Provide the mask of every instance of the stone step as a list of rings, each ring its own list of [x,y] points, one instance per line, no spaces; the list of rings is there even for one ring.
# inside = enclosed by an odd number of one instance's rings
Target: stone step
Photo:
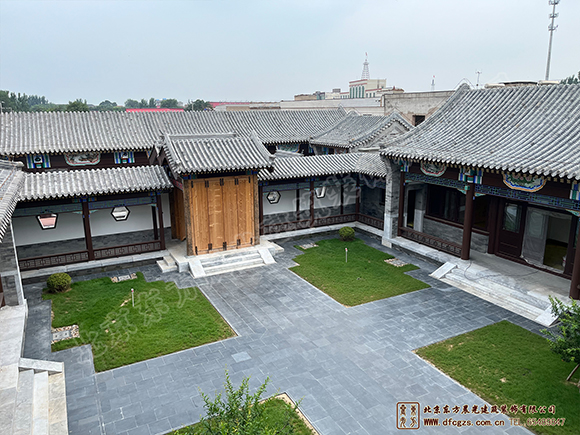
[[[223,255],[212,257],[205,257],[207,258],[200,257],[200,261],[204,269],[223,265],[240,263],[252,260],[260,259],[262,258],[258,252],[243,252],[236,255],[228,255],[230,256]]]
[[[34,359],[24,358],[20,358],[19,365],[20,370],[27,370],[29,369],[34,370],[35,373],[39,372],[46,371],[50,374],[57,373],[62,373],[64,370],[64,363],[55,361],[51,361]]]
[[[33,398],[32,407],[32,435],[49,435],[49,375],[47,371],[41,371],[34,374]]]
[[[530,303],[525,300],[525,295],[521,294],[516,290],[510,289],[500,284],[479,278],[477,281],[466,278],[463,270],[454,269],[443,278],[442,281],[459,288],[494,304],[534,321],[543,314],[545,310]]]
[[[66,394],[65,377],[64,373],[57,373],[49,376],[49,435],[68,435],[68,430],[67,413]]]
[[[258,252],[263,261],[265,265],[277,263],[276,262],[273,257],[272,254],[268,248],[260,248],[259,247]]]
[[[162,259],[156,262],[161,272],[161,273],[165,273],[174,272],[178,270],[178,266],[171,256],[166,256]]]
[[[206,276],[216,275],[217,274],[246,269],[249,268],[262,266],[265,264],[259,254],[257,258],[254,257],[240,261],[237,261],[229,263],[224,263],[212,266],[206,267],[204,265],[204,269]]]
[[[477,278],[477,282],[484,287],[493,289],[495,293],[498,291],[513,299],[517,300],[529,305],[533,306],[539,310],[543,311],[551,306],[549,300],[541,298],[539,298],[528,292],[520,285],[516,279],[493,274],[489,277],[481,276]],[[458,269],[453,272],[462,276],[465,276],[465,272]]]
[[[14,415],[12,434],[15,435],[30,435],[32,432],[32,414],[33,404],[34,370],[27,370],[19,371],[16,403]]]
[[[431,276],[437,279],[441,279],[442,278],[449,273],[454,269],[457,267],[453,262],[446,262],[431,274]]]

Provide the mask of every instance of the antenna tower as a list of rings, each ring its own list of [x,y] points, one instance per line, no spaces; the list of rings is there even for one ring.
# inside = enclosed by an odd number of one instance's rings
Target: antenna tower
[[[552,44],[553,34],[554,30],[556,30],[558,26],[553,24],[555,19],[559,15],[555,11],[556,5],[559,4],[560,0],[549,0],[549,5],[552,5],[553,7],[552,13],[548,16],[551,20],[551,21],[548,27],[548,30],[550,34],[549,43],[547,62],[545,80],[549,80],[550,67],[551,57]]]
[[[370,79],[369,67],[367,66],[369,65],[368,60],[368,55],[365,51],[365,61],[363,64],[363,69],[362,73],[361,80]]]
[[[435,89],[435,76],[434,74],[432,79],[431,86],[431,91],[434,91]]]

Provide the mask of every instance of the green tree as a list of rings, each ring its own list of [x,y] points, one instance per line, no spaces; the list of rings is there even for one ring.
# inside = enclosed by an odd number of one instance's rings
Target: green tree
[[[98,104],[98,110],[106,111],[107,110],[111,110],[117,107],[117,103],[116,102],[112,102],[109,100],[105,100]]]
[[[139,102],[136,100],[131,99],[127,99],[124,104],[125,107],[128,108],[139,108]]]
[[[291,424],[291,413],[295,412],[298,404],[294,405],[293,409],[289,409],[284,423],[278,427],[273,427],[265,417],[264,412],[267,401],[262,401],[261,396],[265,393],[269,379],[268,377],[253,395],[249,393],[249,377],[244,378],[239,388],[235,389],[232,384],[227,370],[226,370],[224,386],[226,396],[224,401],[221,393],[216,394],[215,401],[201,391],[207,416],[202,418],[194,433],[198,435],[224,435],[228,434],[255,435],[294,434],[295,430]]]
[[[27,101],[30,107],[37,106],[49,105],[50,103],[44,96],[33,95],[29,96]]]
[[[89,107],[86,100],[78,99],[74,101],[69,101],[68,105],[67,105],[65,110],[67,111],[78,112],[89,111]]]
[[[194,102],[190,102],[185,106],[185,110],[188,111],[196,111],[213,110],[211,103],[200,99],[198,99]]]
[[[30,106],[28,102],[28,96],[25,94],[15,94],[14,92],[4,91],[0,91],[0,102],[2,105],[2,111],[7,110],[19,112],[25,112],[30,111]]]
[[[149,100],[148,107],[151,108],[156,108],[156,103],[155,98],[151,97]]]
[[[567,305],[558,299],[550,297],[550,301],[552,305],[552,312],[560,321],[558,328],[559,333],[555,333],[546,329],[540,331],[548,336],[548,340],[551,350],[561,356],[563,361],[576,363],[575,367],[567,378],[568,382],[575,372],[580,366],[580,305],[573,299],[571,305]],[[580,389],[580,380],[578,385]]]
[[[43,104],[35,105],[31,107],[31,111],[38,112],[58,112],[65,111],[67,106],[68,105],[49,103],[47,104]]]
[[[161,101],[160,106],[162,108],[178,108],[178,101],[175,99],[165,99]]]
[[[577,76],[572,75],[562,80],[561,80],[560,84],[579,84],[580,82],[580,70],[577,75]]]
[[[148,101],[144,99],[141,99],[140,103],[139,101],[139,108],[148,108]]]

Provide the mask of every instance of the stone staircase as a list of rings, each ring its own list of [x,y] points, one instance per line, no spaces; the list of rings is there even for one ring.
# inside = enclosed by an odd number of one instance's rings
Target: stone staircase
[[[185,273],[189,272],[196,278],[215,275],[235,271],[258,267],[275,263],[273,256],[277,253],[283,252],[283,248],[271,242],[263,241],[258,245],[251,247],[196,256],[185,256],[183,246],[179,246],[179,249],[173,248],[169,248],[170,255],[156,262],[162,273],[174,272]]]
[[[1,434],[14,435],[64,435],[68,434],[64,364],[59,362],[26,359],[21,357],[23,345],[27,311],[26,305],[14,307],[5,307],[0,310],[0,322],[4,326],[0,332],[0,346],[2,353],[0,360],[0,424]]]
[[[515,279],[509,279],[491,274],[487,276],[481,271],[470,271],[463,268],[454,267],[450,263],[446,263],[431,275],[442,281],[522,316],[546,326],[552,325],[556,320],[551,314],[551,306],[548,299],[531,293],[520,287]]]

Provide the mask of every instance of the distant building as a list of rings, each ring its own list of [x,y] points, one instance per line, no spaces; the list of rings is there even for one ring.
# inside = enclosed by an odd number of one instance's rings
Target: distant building
[[[349,81],[349,94],[348,98],[374,98],[381,95],[383,91],[386,87],[386,79],[363,79],[359,80]]]
[[[394,112],[398,112],[409,122],[414,126],[418,125],[430,116],[443,105],[454,92],[452,89],[447,91],[419,92],[389,91],[382,94],[381,99],[381,105],[384,115],[388,115]]]

